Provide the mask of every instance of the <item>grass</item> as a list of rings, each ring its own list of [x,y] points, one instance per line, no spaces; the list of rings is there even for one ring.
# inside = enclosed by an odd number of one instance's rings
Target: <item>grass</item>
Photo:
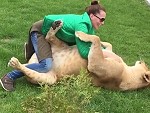
[[[94,88],[90,83],[90,78],[87,77],[87,73],[88,74],[86,71],[82,70],[80,73],[80,76],[75,77],[72,75],[71,77],[69,76],[62,79],[61,81],[54,85],[49,87],[47,85],[41,88],[45,91],[42,94],[36,97],[29,98],[29,99],[22,103],[23,110],[27,112],[31,112],[32,111],[34,113],[40,112],[38,113],[45,111],[43,112],[52,113],[87,113],[88,111],[92,112],[90,113],[95,112],[95,109],[89,109],[89,105],[92,103],[90,103],[93,97],[99,93],[99,89],[98,88]],[[57,92],[59,93],[56,93]]]
[[[67,86],[63,84],[59,85],[59,84],[50,87],[50,89],[42,90],[46,87],[42,88],[36,85],[33,85],[27,82],[25,78],[18,79],[16,82],[16,92],[5,92],[0,86],[0,99],[1,113],[21,113],[23,112],[46,113],[46,111],[41,111],[44,109],[37,107],[44,105],[43,101],[36,98],[41,97],[42,99],[47,98],[47,92],[50,90],[49,95],[55,94],[56,98],[51,98],[57,100],[53,103],[50,100],[45,103],[49,103],[55,104],[50,108],[54,110],[49,112],[62,113],[69,113],[69,110],[65,111],[59,111],[60,109],[65,110],[70,104],[72,111],[77,112],[88,113],[130,113],[149,113],[150,109],[149,103],[150,95],[150,88],[140,90],[124,92],[116,91],[111,91],[106,89],[96,88],[85,84],[90,82],[83,80],[84,85],[81,82],[82,78],[76,78],[78,79],[73,78],[66,81]],[[149,57],[150,53],[150,48],[149,44],[150,40],[150,7],[146,4],[144,0],[101,0],[107,11],[107,17],[104,26],[99,29],[96,34],[100,36],[103,41],[111,42],[113,46],[113,50],[123,58],[128,65],[133,65],[135,61],[141,59],[145,61],[150,66],[150,61]],[[12,56],[18,57],[22,63],[25,62],[23,54],[23,44],[27,39],[28,35],[28,31],[31,25],[36,21],[42,19],[45,15],[52,14],[62,14],[69,13],[82,14],[83,11],[84,13],[84,9],[91,1],[71,0],[64,0],[66,1],[54,0],[49,1],[45,0],[41,1],[40,0],[32,1],[26,0],[22,1],[18,0],[1,0],[0,9],[0,16],[1,14],[0,23],[1,28],[0,35],[0,66],[1,70],[0,73],[0,77],[12,70],[10,67],[7,67],[7,63]],[[35,109],[30,111],[24,110],[27,108],[32,108],[33,109],[32,105],[35,105]],[[83,96],[85,104],[81,104],[80,96]],[[52,107],[59,106],[58,112]],[[72,85],[72,82],[69,81],[73,79],[74,80],[73,84],[80,83],[76,85]],[[63,94],[68,91],[71,91],[71,93]],[[71,94],[76,94],[76,96],[71,97]],[[88,101],[87,97],[90,95],[91,97]],[[66,95],[69,98],[65,98]],[[48,109],[48,107],[42,106],[44,107]],[[46,96],[42,97],[44,94]],[[62,104],[58,104],[62,102]]]

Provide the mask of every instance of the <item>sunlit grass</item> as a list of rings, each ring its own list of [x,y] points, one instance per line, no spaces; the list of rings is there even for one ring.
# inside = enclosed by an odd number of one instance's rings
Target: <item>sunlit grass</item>
[[[64,84],[59,85],[51,86],[49,90],[41,90],[40,86],[31,84],[27,82],[25,78],[18,79],[16,82],[16,92],[5,92],[0,86],[0,103],[1,113],[22,113],[23,111],[22,103],[26,103],[30,98],[31,100],[29,104],[35,105],[39,113],[46,113],[43,108],[38,109],[37,104],[44,102],[41,100],[36,103],[32,103],[36,98],[49,91],[50,95],[54,94],[56,96],[56,102],[53,106],[57,106],[61,101],[63,105],[61,107],[59,104],[59,110],[65,110],[69,105],[74,108],[82,110],[82,112],[91,113],[132,113],[149,113],[150,109],[149,105],[150,93],[150,89],[145,89],[129,92],[112,91],[105,89],[98,88],[91,86],[85,84],[91,83],[79,77],[80,78],[73,78],[66,81],[67,86]],[[0,9],[0,28],[1,26],[0,35],[0,78],[8,72],[12,70],[10,67],[7,67],[7,63],[12,56],[17,57],[23,63],[25,62],[23,50],[23,46],[28,37],[28,31],[32,24],[36,21],[42,19],[45,15],[52,14],[64,14],[69,13],[82,14],[85,8],[91,1],[71,0],[57,0],[45,1],[38,0],[34,1],[24,0],[23,1],[17,0],[1,0]],[[144,0],[101,0],[107,11],[107,17],[104,26],[99,29],[96,34],[100,36],[101,40],[110,42],[113,46],[113,50],[123,58],[128,64],[132,65],[137,60],[143,59],[150,66],[150,45],[149,47],[150,39],[150,7],[146,4]],[[71,93],[67,95],[76,94],[75,99],[77,101],[69,101],[64,97],[65,89]],[[85,103],[86,106],[81,105],[81,101],[77,102],[83,92],[84,96],[83,100],[85,99],[87,103]],[[69,84],[76,83],[77,81],[78,85],[73,86]],[[91,96],[90,101],[86,100],[86,97]],[[32,113],[37,113],[35,108]],[[23,106],[28,108],[31,106]],[[83,82],[84,84],[81,83],[81,79]],[[73,97],[67,99],[73,99]],[[46,96],[43,98],[47,98]],[[29,109],[25,111],[29,111]],[[75,80],[72,82],[70,81]]]

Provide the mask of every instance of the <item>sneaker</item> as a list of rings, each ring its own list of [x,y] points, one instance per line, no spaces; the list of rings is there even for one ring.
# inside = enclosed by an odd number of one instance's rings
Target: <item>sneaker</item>
[[[14,91],[14,80],[13,80],[6,75],[1,79],[0,78],[0,82],[4,90],[9,91]]]
[[[24,46],[24,56],[27,61],[27,43],[25,41]]]

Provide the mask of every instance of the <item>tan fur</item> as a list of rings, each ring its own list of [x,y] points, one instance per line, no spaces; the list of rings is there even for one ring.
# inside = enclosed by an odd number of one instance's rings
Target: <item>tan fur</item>
[[[66,75],[77,74],[79,74],[80,69],[82,68],[86,68],[90,71],[92,78],[93,83],[94,85],[102,87],[111,89],[124,90],[132,90],[148,86],[150,82],[150,73],[144,62],[137,61],[135,65],[133,66],[127,66],[125,62],[120,58],[121,63],[117,61],[112,58],[104,58],[102,50],[100,49],[101,45],[101,42],[99,37],[94,35],[88,35],[82,32],[76,32],[76,36],[80,38],[82,40],[86,42],[92,42],[92,43],[88,57],[88,63],[87,60],[81,58],[79,54],[76,46],[72,46],[72,47],[68,46],[59,40],[55,37],[54,36],[58,29],[54,30],[51,28],[47,35],[46,39],[51,43],[52,50],[53,54],[53,65],[51,70],[47,73],[40,73],[33,70],[27,68],[19,62],[17,58],[12,57],[9,63],[12,67],[21,71],[27,76],[29,77],[31,82],[38,82],[46,84],[53,84],[60,78]],[[35,53],[30,60],[29,63],[34,62],[38,62]],[[115,53],[110,52],[114,55]]]

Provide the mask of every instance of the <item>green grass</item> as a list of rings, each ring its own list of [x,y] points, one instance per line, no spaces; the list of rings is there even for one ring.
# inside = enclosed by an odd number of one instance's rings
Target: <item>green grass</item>
[[[51,86],[50,89],[42,90],[39,86],[30,84],[25,78],[18,79],[16,82],[16,92],[5,92],[0,86],[0,103],[1,113],[22,113],[24,108],[34,108],[32,105],[36,105],[34,111],[27,111],[34,113],[48,113],[42,110],[49,110],[47,106],[42,102],[45,102],[43,99],[48,98],[47,91],[51,95],[55,97],[56,95],[55,101],[46,101],[51,106],[50,110],[53,109],[53,113],[62,113],[64,112],[69,113],[71,107],[72,112],[93,113],[149,113],[150,109],[150,100],[150,88],[133,91],[124,92],[116,91],[111,91],[106,89],[96,88],[85,84],[89,81],[83,80],[83,85],[81,81],[79,81],[83,79],[79,77],[78,79],[73,78],[66,81],[67,86],[64,84]],[[127,64],[132,65],[138,60],[142,59],[150,66],[150,44],[150,7],[146,4],[144,0],[101,0],[107,11],[107,17],[104,26],[99,29],[96,34],[100,36],[101,40],[110,42],[113,46],[113,50],[122,57]],[[0,35],[0,77],[12,70],[10,67],[7,67],[7,63],[12,56],[17,57],[23,63],[25,62],[23,54],[23,44],[27,39],[28,35],[28,31],[31,25],[36,21],[42,19],[45,15],[52,14],[62,14],[69,13],[82,14],[85,8],[90,2],[90,0],[86,1],[76,0],[49,0],[51,1],[43,0],[44,1],[38,0],[34,1],[24,0],[23,1],[17,0],[1,0],[0,9],[0,28],[1,26]],[[72,85],[72,82],[69,80],[75,80],[74,84],[79,83],[76,85]],[[83,95],[83,99],[85,103],[82,104],[82,100],[79,98]],[[44,105],[45,109],[40,108],[40,106]],[[57,105],[60,109],[54,109]],[[71,97],[73,93],[77,95],[72,97]],[[38,100],[37,97],[41,97],[42,99]],[[91,99],[87,99],[88,95]],[[43,94],[47,96],[42,97]],[[69,90],[72,93],[68,93]],[[65,98],[66,95],[69,98]],[[29,102],[29,105],[25,104]],[[61,110],[67,110],[65,111],[59,111]]]

